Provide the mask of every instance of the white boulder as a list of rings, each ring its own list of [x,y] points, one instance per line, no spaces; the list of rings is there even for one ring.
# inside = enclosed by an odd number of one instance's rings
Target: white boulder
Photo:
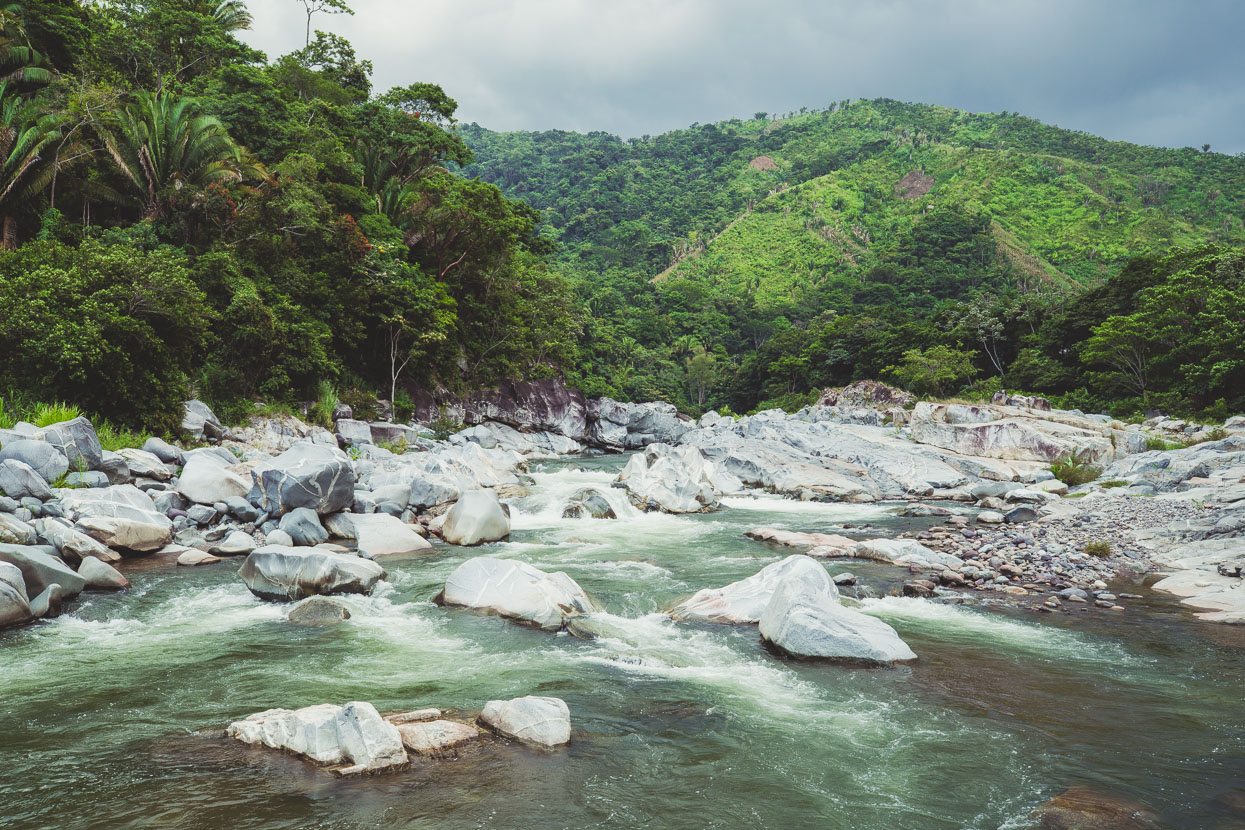
[[[352,702],[342,706],[323,704],[296,710],[270,709],[231,724],[226,731],[229,736],[245,743],[262,745],[295,753],[323,765],[346,765],[337,772],[344,774],[373,772],[405,765],[408,761],[401,736],[395,726],[382,719],[373,705],[366,702]]]
[[[596,610],[590,598],[576,582],[563,572],[546,573],[524,562],[480,556],[463,563],[451,573],[439,598],[446,605],[465,607],[536,625],[545,630],[558,631],[566,617],[589,613]]]
[[[722,623],[757,623],[770,600],[777,585],[788,578],[804,581],[815,587],[833,588],[833,583],[825,568],[810,556],[797,554],[767,566],[751,576],[720,588],[702,589],[669,612],[674,619]]]
[[[548,748],[570,744],[570,721],[569,708],[562,699],[550,697],[527,696],[510,700],[492,700],[487,703],[480,716],[480,721],[501,735],[526,743]]]
[[[789,655],[881,664],[916,659],[916,655],[888,624],[842,605],[835,586],[818,586],[805,579],[789,578],[778,583],[760,619],[759,628],[762,639]]]
[[[450,508],[442,525],[442,538],[454,545],[471,546],[503,539],[510,533],[510,517],[499,502],[497,494],[490,490],[473,490],[462,493],[457,502]]]

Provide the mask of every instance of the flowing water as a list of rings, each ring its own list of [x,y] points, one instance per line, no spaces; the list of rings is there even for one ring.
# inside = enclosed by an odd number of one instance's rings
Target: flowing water
[[[767,497],[730,499],[722,512],[689,518],[637,513],[609,483],[623,458],[544,464],[532,495],[514,502],[512,540],[470,551],[439,546],[435,557],[389,565],[390,581],[370,597],[346,597],[355,617],[336,629],[300,629],[284,621],[284,608],[252,598],[230,562],[205,568],[134,568],[129,595],[92,595],[60,619],[0,634],[0,826],[19,828],[980,828],[1025,827],[1032,809],[1070,785],[1084,785],[1149,805],[1172,827],[1241,827],[1224,801],[1245,775],[1245,652],[1234,630],[1197,624],[1169,600],[1133,602],[1128,613],[1037,616],[1015,610],[897,598],[865,599],[866,610],[892,624],[921,658],[909,667],[870,670],[780,659],[761,647],[755,627],[674,624],[659,613],[695,590],[743,578],[786,554],[742,537],[753,525],[832,531],[848,523],[893,531],[905,525],[883,506],[807,504]],[[229,721],[266,708],[368,699],[382,711],[421,708],[478,709],[490,698],[553,694],[569,702],[575,732],[569,749],[545,753],[493,742],[444,761],[417,761],[409,771],[342,781],[291,756],[243,747],[216,735]],[[607,609],[610,637],[589,642],[437,606],[430,601],[456,564],[484,553],[520,558],[546,570],[564,569]],[[560,519],[567,496],[584,485],[601,488],[620,514],[617,521]],[[881,595],[904,575],[886,566],[834,561],[830,571],[851,570]]]

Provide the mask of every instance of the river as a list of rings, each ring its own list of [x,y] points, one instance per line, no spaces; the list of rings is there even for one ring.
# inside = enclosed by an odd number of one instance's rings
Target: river
[[[198,568],[129,567],[130,594],[88,596],[63,618],[0,634],[0,824],[14,828],[783,828],[1021,828],[1034,808],[1070,785],[1084,785],[1147,804],[1171,827],[1235,828],[1221,798],[1245,781],[1245,645],[1237,629],[1199,624],[1170,599],[1133,601],[1126,612],[1037,615],[1016,609],[899,598],[865,599],[865,609],[892,624],[921,659],[895,669],[863,669],[781,659],[761,647],[756,628],[675,624],[658,613],[696,590],[743,578],[785,554],[742,537],[753,526],[833,531],[850,522],[894,530],[903,525],[885,506],[797,503],[770,497],[729,499],[720,513],[686,517],[636,513],[609,484],[623,457],[536,464],[534,494],[514,502],[511,541],[469,550],[440,546],[430,558],[387,565],[390,579],[372,597],[347,597],[354,619],[330,629],[298,628],[284,621],[284,607],[256,600],[236,576],[237,562]],[[232,720],[266,708],[367,699],[383,712],[428,707],[477,711],[487,700],[527,694],[558,695],[570,704],[574,733],[570,748],[548,753],[492,743],[465,751],[456,760],[417,760],[409,771],[343,781],[290,756],[240,746],[213,734]],[[483,553],[514,557],[573,576],[606,610],[618,635],[590,642],[520,627],[500,619],[439,607],[430,601],[456,564]],[[585,485],[604,490],[621,516],[617,521],[560,519],[566,496]],[[829,562],[831,573],[850,570],[881,595],[906,576],[894,568],[858,562]]]

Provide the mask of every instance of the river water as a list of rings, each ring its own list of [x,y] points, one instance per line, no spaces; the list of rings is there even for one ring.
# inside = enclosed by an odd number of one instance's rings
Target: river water
[[[1134,601],[1128,612],[1038,615],[1016,610],[898,598],[865,599],[866,610],[892,624],[921,658],[909,667],[871,670],[781,659],[761,647],[755,627],[674,624],[658,613],[696,590],[740,579],[785,555],[741,536],[754,525],[833,532],[845,522],[893,531],[902,525],[884,506],[804,504],[769,497],[729,499],[721,513],[689,517],[636,513],[608,483],[624,459],[617,457],[537,466],[534,494],[514,502],[512,540],[470,551],[440,546],[431,558],[389,565],[390,581],[371,597],[346,597],[355,617],[336,629],[305,629],[287,624],[282,606],[255,600],[236,576],[237,562],[198,568],[132,568],[127,595],[91,595],[63,618],[0,634],[0,826],[18,828],[879,828],[1020,828],[1034,808],[1068,786],[1081,785],[1147,804],[1171,827],[1241,828],[1224,805],[1245,778],[1245,645],[1235,629],[1198,624],[1170,600]],[[446,761],[416,761],[409,771],[342,781],[293,757],[243,747],[214,734],[230,721],[266,708],[367,699],[384,712],[428,707],[477,711],[487,700],[527,694],[562,696],[572,710],[573,744],[553,753],[491,743]],[[430,601],[456,564],[484,553],[524,559],[546,570],[565,570],[606,608],[618,635],[590,642],[437,606]],[[560,519],[566,496],[585,485],[603,489],[621,516],[617,521]],[[830,562],[831,572],[850,570],[881,595],[904,576],[895,569],[856,562]]]

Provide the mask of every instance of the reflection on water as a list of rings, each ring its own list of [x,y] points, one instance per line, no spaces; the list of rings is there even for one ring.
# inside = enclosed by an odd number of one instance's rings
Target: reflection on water
[[[719,514],[681,517],[637,513],[610,481],[622,458],[543,464],[531,495],[513,501],[513,539],[471,551],[440,546],[437,557],[391,566],[390,582],[372,597],[347,597],[354,618],[337,629],[304,629],[285,624],[283,607],[255,600],[236,577],[237,562],[202,568],[135,568],[128,596],[94,595],[60,620],[0,635],[0,814],[12,827],[157,828],[400,828],[691,827],[1022,828],[1031,809],[1067,785],[1082,784],[1150,804],[1174,827],[1226,827],[1243,799],[1233,794],[1245,770],[1240,689],[1245,673],[1236,630],[1198,625],[1167,600],[1136,603],[1126,615],[1035,616],[1022,611],[892,598],[866,600],[864,609],[893,625],[921,657],[911,667],[867,670],[779,659],[761,647],[755,628],[672,623],[660,612],[697,589],[743,578],[787,553],[744,539],[743,530],[762,524],[797,530],[827,530],[870,522],[876,531],[913,526],[881,506],[796,503],[768,496],[731,498]],[[562,696],[571,706],[575,732],[570,749],[546,754],[497,743],[466,750],[452,761],[418,761],[407,772],[339,781],[294,758],[241,747],[215,735],[229,720],[265,708],[364,698],[385,711],[430,706],[477,710],[487,699],[533,693]],[[436,606],[429,601],[456,564],[481,553],[514,557],[570,574],[607,609],[593,625],[602,635],[589,642]],[[562,520],[566,499],[583,486],[601,490],[620,517],[616,520]],[[871,562],[830,563],[883,593],[905,574]]]

